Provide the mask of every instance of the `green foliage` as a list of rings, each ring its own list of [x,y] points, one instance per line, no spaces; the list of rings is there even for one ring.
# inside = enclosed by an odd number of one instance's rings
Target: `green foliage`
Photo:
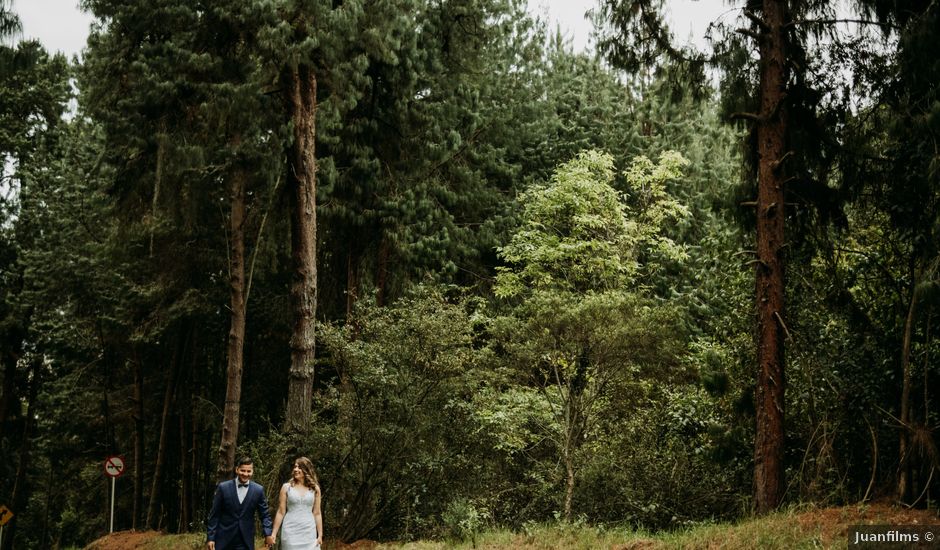
[[[248,173],[246,226],[251,273],[240,438],[273,502],[294,455],[310,456],[319,469],[328,537],[410,540],[435,536],[450,545],[589,547],[620,545],[625,537],[591,524],[673,529],[747,513],[753,432],[753,254],[743,219],[750,181],[740,164],[741,129],[725,125],[703,79],[691,84],[666,44],[657,2],[602,2],[598,13],[624,28],[655,24],[639,50],[614,28],[601,28],[605,50],[623,64],[658,63],[654,73],[623,74],[596,57],[574,53],[514,0],[216,2],[85,0],[99,20],[77,74],[78,111],[63,121],[73,68],[30,42],[1,48],[0,95],[0,155],[4,156],[0,223],[0,375],[4,402],[0,478],[15,479],[30,387],[37,386],[36,419],[16,547],[82,545],[104,532],[106,487],[99,470],[104,455],[118,452],[130,459],[136,435],[144,449],[118,494],[118,529],[133,525],[134,498],[149,498],[164,399],[169,403],[167,482],[156,500],[165,530],[202,530],[224,391],[230,175]],[[889,484],[896,468],[897,432],[883,411],[895,411],[901,382],[898,360],[908,304],[916,303],[911,345],[915,423],[935,425],[937,264],[936,121],[936,7],[902,13],[875,1],[874,13],[899,31],[897,47],[860,35],[851,48],[799,51],[790,108],[795,120],[787,223],[797,221],[788,246],[787,456],[792,498],[848,502]],[[279,434],[290,349],[283,148],[290,138],[278,97],[283,72],[301,64],[314,68],[318,86],[318,359],[313,416],[305,433]],[[719,47],[725,111],[754,108],[755,57],[740,33]],[[785,546],[809,540],[775,524],[771,535],[743,529],[730,536]],[[663,539],[676,546],[702,544],[717,532],[707,528]],[[855,83],[843,82],[827,66],[857,58]],[[13,28],[9,2],[0,1],[0,35]],[[75,481],[57,494],[48,473]],[[797,24],[791,37],[802,44],[811,36]],[[567,514],[566,527],[539,526]],[[793,15],[821,6],[803,1]],[[195,535],[165,544],[198,544]],[[518,534],[488,532],[506,525]]]
[[[614,417],[605,422],[598,442],[585,448],[582,485],[574,498],[579,510],[599,523],[626,524],[653,529],[677,529],[702,520],[701,510],[709,510],[712,518],[733,518],[745,511],[746,504],[734,488],[747,481],[746,463],[714,461],[714,441],[708,429],[720,420],[721,411],[703,391],[692,386],[672,384],[668,381],[656,381],[632,390],[638,403],[629,414]]]
[[[15,177],[8,173],[7,159],[13,162],[13,166],[28,164],[31,153],[53,134],[47,131],[58,125],[71,95],[71,89],[67,80],[69,68],[63,55],[50,56],[37,41],[21,41],[14,47],[0,45],[0,128],[0,157],[5,160],[0,170],[5,196]]]
[[[448,504],[441,517],[442,522],[450,538],[461,542],[469,540],[476,544],[477,536],[487,519],[487,513],[478,509],[473,502],[467,499],[457,499]]]
[[[497,268],[496,295],[504,297],[517,296],[529,289],[534,291],[553,290],[576,292],[621,288],[631,283],[640,267],[638,259],[640,252],[654,252],[668,259],[680,259],[685,256],[672,240],[660,234],[665,225],[685,215],[688,211],[666,193],[665,183],[681,175],[680,168],[688,163],[676,152],[665,153],[657,166],[644,157],[636,158],[626,176],[635,209],[629,213],[619,194],[611,185],[614,177],[612,156],[588,150],[557,170],[548,184],[534,186],[521,195],[523,227],[514,233],[509,243],[499,249],[500,254],[512,267]]]
[[[315,451],[322,477],[328,481],[325,503],[337,523],[335,530],[344,541],[369,536],[405,536],[426,531],[433,517],[462,490],[479,468],[468,451],[459,451],[463,442],[472,440],[473,424],[463,417],[461,402],[472,395],[478,357],[473,345],[472,304],[458,297],[448,298],[441,288],[423,287],[387,308],[361,306],[348,326],[323,326],[320,339],[337,377],[320,399],[329,405],[320,418],[335,418],[335,423],[321,425],[316,440],[307,445]]]

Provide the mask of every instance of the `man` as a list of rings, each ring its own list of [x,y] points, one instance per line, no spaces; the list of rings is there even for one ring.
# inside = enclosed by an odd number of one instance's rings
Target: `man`
[[[275,544],[272,535],[272,523],[264,490],[260,484],[250,481],[253,474],[253,464],[250,457],[242,457],[237,462],[235,470],[236,475],[235,479],[224,481],[217,485],[207,523],[207,550],[254,550],[254,518],[256,511],[262,524],[266,548]]]

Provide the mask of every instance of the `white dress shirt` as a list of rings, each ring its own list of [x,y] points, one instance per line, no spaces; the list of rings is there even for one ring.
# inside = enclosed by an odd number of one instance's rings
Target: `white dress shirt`
[[[248,491],[247,483],[245,486],[241,486],[241,482],[237,477],[235,480],[238,499],[240,504],[243,503]]]

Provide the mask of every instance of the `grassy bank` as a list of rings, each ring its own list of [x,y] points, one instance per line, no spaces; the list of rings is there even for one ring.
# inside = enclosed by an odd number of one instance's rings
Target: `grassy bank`
[[[328,541],[323,550],[468,550],[472,549],[493,550],[591,550],[602,548],[617,550],[692,549],[756,549],[846,548],[847,527],[856,524],[922,525],[940,525],[936,510],[910,510],[880,504],[825,508],[798,507],[759,518],[750,518],[731,524],[701,525],[673,532],[647,533],[620,528],[610,529],[559,524],[533,526],[521,531],[492,530],[479,533],[473,540],[457,541],[421,541],[408,543],[360,541],[350,544]],[[106,537],[88,546],[85,550],[197,550],[205,547],[203,534],[168,535],[152,532],[143,533],[123,532]]]

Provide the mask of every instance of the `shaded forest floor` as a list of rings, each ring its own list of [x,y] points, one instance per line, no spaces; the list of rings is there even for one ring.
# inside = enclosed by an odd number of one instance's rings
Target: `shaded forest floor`
[[[719,524],[703,525],[680,531],[654,534],[618,529],[602,529],[556,525],[536,527],[526,532],[490,531],[479,534],[474,541],[429,541],[408,543],[360,541],[350,544],[327,540],[323,550],[441,550],[455,548],[494,550],[522,549],[527,550],[555,549],[572,550],[603,548],[614,550],[646,550],[676,548],[708,549],[793,548],[846,548],[848,526],[859,524],[906,526],[915,525],[937,525],[940,532],[940,517],[937,510],[910,510],[883,504],[867,504],[832,508],[796,508],[762,518],[746,519],[734,524]],[[143,550],[204,549],[204,534],[168,535],[152,531],[145,532],[125,531],[101,538],[87,546],[84,550]]]

